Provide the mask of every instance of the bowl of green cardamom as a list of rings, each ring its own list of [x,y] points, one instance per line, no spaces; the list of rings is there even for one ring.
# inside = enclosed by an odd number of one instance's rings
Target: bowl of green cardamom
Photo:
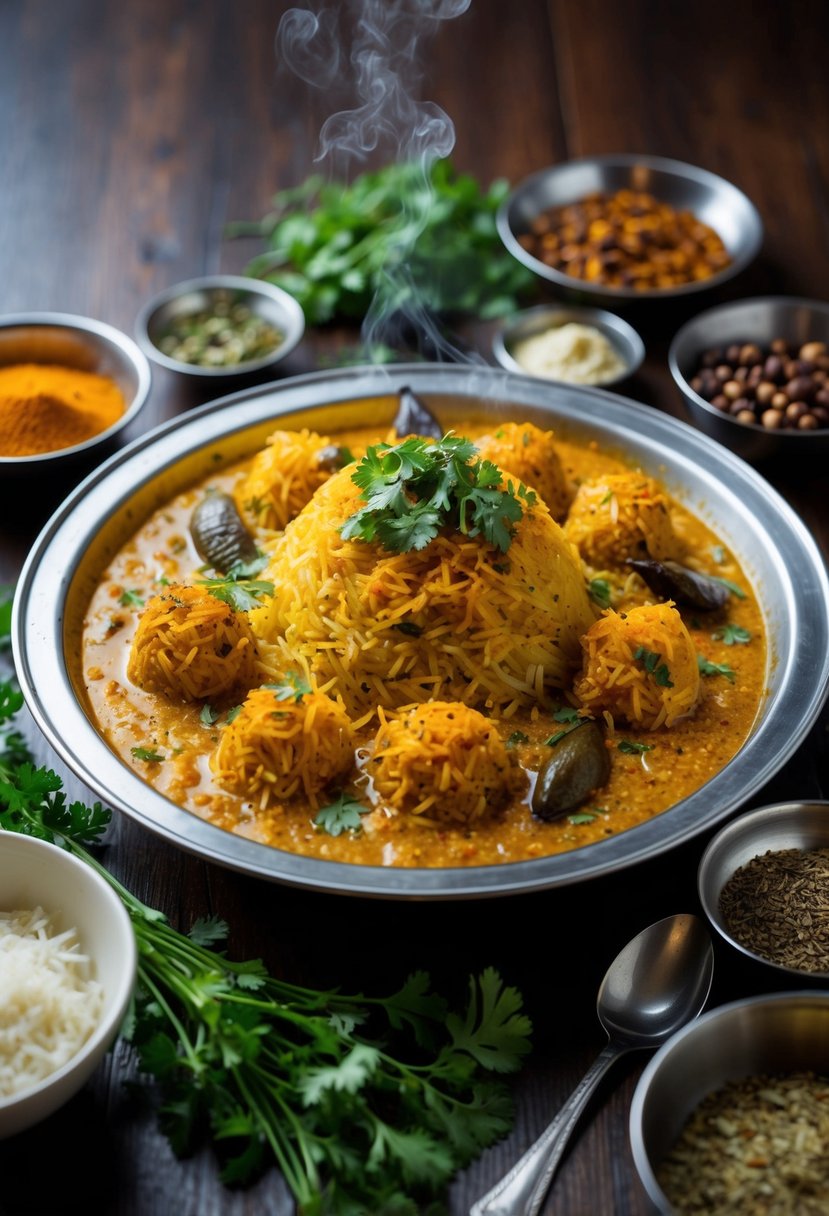
[[[829,983],[829,801],[796,801],[761,807],[735,818],[711,839],[701,859],[698,871],[698,894],[705,914],[720,937],[743,956],[797,982]]]

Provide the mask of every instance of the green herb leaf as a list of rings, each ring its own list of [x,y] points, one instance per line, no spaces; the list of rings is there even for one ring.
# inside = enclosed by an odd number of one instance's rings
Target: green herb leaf
[[[198,585],[203,586],[215,597],[227,603],[237,611],[250,612],[258,606],[261,597],[273,595],[274,588],[273,583],[267,580],[260,580],[255,577],[266,567],[268,560],[265,553],[248,562],[239,561],[232,566],[223,577],[197,580]]]
[[[517,746],[525,744],[529,742],[529,736],[519,730],[511,733],[506,741],[505,745],[508,750],[512,750]]]
[[[726,645],[747,644],[751,641],[752,635],[748,630],[741,626],[727,622],[721,629],[715,631],[712,635],[713,640],[721,640]]]
[[[722,676],[730,682],[734,682],[736,674],[734,670],[726,664],[717,664],[708,660],[703,655],[698,655],[698,668],[701,674],[706,677],[718,675]]]
[[[641,646],[634,651],[634,660],[641,662],[647,673],[652,676],[657,685],[670,688],[674,686],[670,678],[670,673],[668,667],[662,660],[662,656]]]
[[[513,988],[503,988],[496,972],[489,967],[480,975],[477,984],[470,978],[470,999],[466,1018],[462,1020],[455,1014],[447,1015],[446,1025],[456,1051],[466,1052],[484,1067],[497,1072],[509,1072],[518,1069],[521,1057],[528,1051],[529,1019],[521,1013],[522,1001],[519,993]]]
[[[131,747],[131,753],[136,759],[148,762],[161,762],[167,759],[165,755],[149,748],[141,747]]]
[[[362,825],[362,816],[370,812],[372,808],[341,792],[336,801],[320,809],[313,822],[316,827],[332,836],[338,836],[346,831],[354,833],[361,831]]]
[[[205,703],[202,708],[199,715],[201,723],[206,726],[212,726],[217,720],[220,715],[218,711],[213,708],[209,703]]]
[[[298,704],[304,696],[309,695],[312,691],[311,685],[298,672],[286,672],[278,682],[264,684],[265,688],[272,690],[277,701],[286,701],[293,700]]]
[[[143,607],[145,602],[144,600],[136,590],[125,589],[119,598],[119,604],[125,607]]]
[[[589,594],[596,604],[604,609],[609,607],[611,603],[611,586],[607,579],[600,578],[593,578],[588,585],[588,590]]]
[[[735,596],[740,599],[747,599],[746,593],[736,584],[731,581],[721,577],[709,574],[706,576],[713,581],[720,584],[725,587]]]
[[[574,813],[568,816],[568,822],[573,825],[581,825],[594,822],[597,817],[597,813],[586,811]]]
[[[621,739],[617,745],[618,750],[624,754],[641,755],[653,749],[653,745],[644,744],[626,739]]]
[[[534,492],[521,485],[516,488],[509,481],[505,490],[498,488],[503,475],[493,463],[474,459],[476,450],[471,441],[448,434],[436,443],[413,436],[394,446],[381,444],[370,447],[352,474],[352,480],[361,488],[364,504],[340,528],[343,538],[378,543],[393,553],[424,549],[443,527],[452,527],[468,536],[481,535],[502,553],[509,547],[515,525],[521,520],[525,507],[531,507],[536,499]]]
[[[396,623],[391,627],[407,636],[418,637],[422,635],[422,628],[413,622],[407,621],[401,621]]]

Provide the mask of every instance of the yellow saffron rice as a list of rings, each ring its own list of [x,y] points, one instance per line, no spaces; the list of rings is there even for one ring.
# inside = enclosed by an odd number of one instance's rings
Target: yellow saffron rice
[[[577,547],[584,561],[591,567],[598,570],[622,569],[627,558],[678,559],[682,554],[682,546],[673,529],[667,496],[657,481],[642,474],[633,472],[613,475],[583,483],[579,486],[564,525],[565,534]]]
[[[218,783],[231,792],[256,801],[261,808],[303,795],[313,808],[319,804],[319,795],[332,783],[348,775],[354,762],[352,725],[343,707],[321,692],[308,693],[297,698],[281,699],[274,689],[264,686],[250,692],[233,720],[222,731],[218,745],[211,759],[211,767]]]
[[[341,538],[340,526],[360,506],[360,494],[347,467],[333,476],[276,541],[265,577],[274,583],[274,595],[250,616],[256,634],[279,647],[285,666],[300,667],[313,682],[332,685],[353,717],[379,706],[396,707],[427,700],[454,700],[508,714],[517,706],[547,702],[550,690],[567,687],[580,661],[579,639],[595,618],[576,551],[540,501],[524,512],[507,553],[501,553],[482,539],[447,530],[420,551],[390,553],[377,544]]]
[[[273,530],[281,530],[310,500],[316,489],[331,476],[331,469],[317,461],[318,454],[333,442],[328,438],[305,429],[297,432],[277,431],[270,436],[265,447],[253,459],[249,472],[236,490],[235,496],[239,509],[254,525]]]
[[[632,726],[653,729],[670,726],[693,711],[699,699],[700,679],[696,649],[678,611],[671,602],[638,606],[622,614],[609,608],[581,639],[584,655],[582,671],[574,686],[574,693],[583,707],[596,717],[606,713]]]
[[[461,704],[434,701],[410,708],[398,717],[388,717],[382,710],[372,756],[367,766],[377,799],[392,809],[444,824],[471,824],[497,812],[510,800],[522,778],[513,754],[507,750],[492,722],[479,712]]]
[[[257,646],[246,617],[202,587],[171,584],[165,591],[149,599],[140,617],[128,660],[127,677],[144,690],[184,702],[228,696],[259,682]]]
[[[508,469],[515,480],[523,482],[537,493],[547,506],[553,518],[559,522],[564,519],[573,496],[573,489],[568,480],[556,447],[554,433],[542,430],[531,423],[503,423],[495,432],[476,441],[479,456],[502,469]]]

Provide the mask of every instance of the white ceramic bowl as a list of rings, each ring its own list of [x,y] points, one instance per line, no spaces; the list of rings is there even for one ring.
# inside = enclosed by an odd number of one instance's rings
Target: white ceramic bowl
[[[83,951],[94,960],[94,976],[104,989],[103,1009],[97,1029],[72,1059],[37,1085],[14,1097],[0,1097],[0,1138],[11,1136],[42,1120],[68,1101],[88,1080],[114,1040],[131,996],[136,974],[136,945],[130,919],[118,895],[91,867],[59,847],[31,837],[0,831],[0,911],[28,910],[40,906],[54,918],[59,930],[76,927]]]

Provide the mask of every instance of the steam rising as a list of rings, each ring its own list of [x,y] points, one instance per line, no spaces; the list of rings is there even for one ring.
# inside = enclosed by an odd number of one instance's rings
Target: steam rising
[[[277,50],[283,62],[305,82],[324,91],[349,83],[358,104],[331,114],[321,128],[317,161],[326,161],[332,170],[341,172],[371,156],[419,165],[424,187],[401,199],[400,218],[387,234],[399,253],[364,322],[363,335],[367,348],[384,341],[393,344],[401,327],[416,331],[427,342],[432,358],[458,358],[459,352],[442,338],[424,306],[418,300],[405,265],[407,251],[413,249],[433,200],[428,180],[433,161],[449,156],[456,142],[453,122],[436,103],[416,99],[423,78],[420,67],[422,44],[436,33],[440,22],[458,17],[468,9],[471,0],[351,0],[347,3],[317,10],[291,9],[282,16],[277,35]]]

